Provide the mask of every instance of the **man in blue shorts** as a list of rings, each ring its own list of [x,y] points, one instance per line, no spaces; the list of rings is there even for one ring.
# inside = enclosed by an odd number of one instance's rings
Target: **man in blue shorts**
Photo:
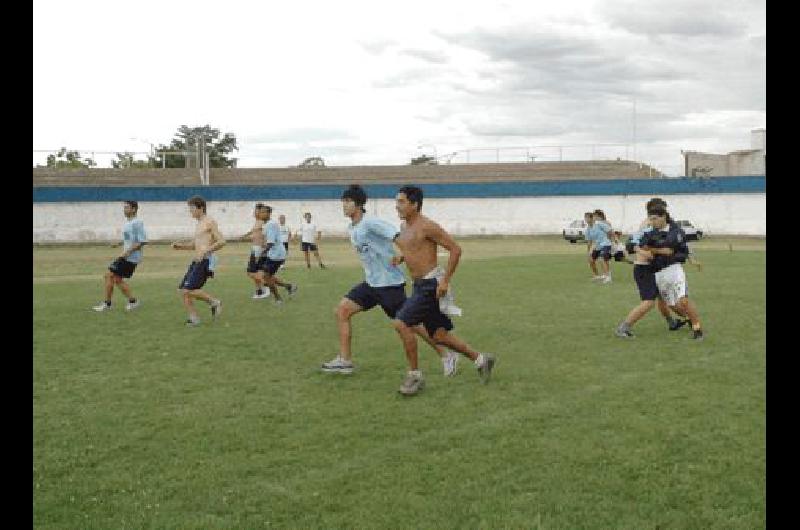
[[[364,208],[367,198],[365,190],[360,185],[352,185],[342,193],[343,213],[352,220],[348,228],[351,242],[361,261],[365,274],[365,281],[354,286],[339,303],[335,309],[340,341],[340,354],[332,360],[321,365],[324,372],[349,374],[353,372],[351,341],[352,335],[351,318],[357,313],[367,311],[379,304],[389,318],[394,318],[397,312],[406,300],[404,273],[390,261],[395,255],[393,243],[399,232],[395,226],[386,221],[368,214]],[[445,377],[455,374],[458,355],[434,343],[421,324],[413,329],[438,352],[443,361]]]
[[[283,264],[286,258],[286,250],[281,239],[280,224],[276,221],[271,219],[272,207],[265,205],[262,208],[263,218],[266,222],[264,226],[264,232],[265,248],[263,265],[262,270],[265,275],[264,283],[267,285],[275,300],[275,304],[279,305],[284,302],[277,290],[277,286],[281,286],[287,289],[289,296],[297,292],[298,288],[295,284],[288,283],[278,278],[275,274]]]
[[[496,361],[494,356],[476,351],[464,341],[451,332],[453,325],[448,315],[444,311],[453,301],[448,295],[450,281],[458,264],[462,251],[451,235],[438,224],[420,213],[423,200],[423,190],[414,186],[403,186],[396,195],[396,207],[399,217],[405,221],[401,226],[401,232],[394,240],[403,254],[392,259],[395,264],[405,262],[413,279],[413,291],[395,316],[394,325],[401,339],[409,365],[409,370],[398,392],[407,396],[415,395],[424,387],[424,380],[418,365],[417,343],[413,328],[422,323],[428,333],[436,343],[444,345],[468,357],[474,364],[482,381],[488,382]],[[446,270],[437,265],[437,246],[443,246],[449,253]]]
[[[172,248],[178,250],[192,250],[195,254],[184,277],[178,287],[184,306],[188,311],[187,327],[199,326],[200,321],[193,303],[194,299],[202,300],[210,305],[212,320],[220,315],[222,308],[222,304],[220,300],[213,297],[202,290],[207,279],[213,276],[217,260],[215,252],[224,246],[226,242],[219,230],[217,222],[207,215],[207,203],[201,196],[194,196],[187,201],[191,217],[198,221],[193,240],[187,242],[183,241],[173,242]]]
[[[101,312],[111,310],[113,290],[115,285],[121,290],[128,300],[125,308],[128,312],[137,308],[140,302],[134,297],[129,286],[125,280],[131,278],[137,266],[142,260],[142,248],[147,242],[147,237],[142,220],[137,218],[138,208],[138,202],[131,200],[124,203],[123,212],[127,220],[122,228],[123,240],[123,252],[115,261],[111,263],[104,277],[105,283],[105,301],[98,305],[93,307],[94,311]]]
[[[603,283],[610,283],[611,279],[609,275],[609,261],[611,257],[611,252],[612,244],[609,238],[611,228],[603,219],[604,216],[602,210],[595,210],[595,213],[589,212],[585,213],[585,219],[588,226],[585,231],[585,237],[587,241],[587,245],[589,264],[594,276],[591,280]],[[603,259],[602,265],[603,271],[603,275],[598,275],[596,261],[601,255]]]

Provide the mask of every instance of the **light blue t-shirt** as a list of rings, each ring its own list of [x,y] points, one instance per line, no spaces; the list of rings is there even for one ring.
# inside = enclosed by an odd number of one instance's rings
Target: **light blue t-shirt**
[[[597,221],[591,226],[586,228],[585,234],[586,240],[594,240],[596,243],[595,248],[601,248],[611,246],[611,242],[607,235],[606,231],[610,231],[611,227],[606,223],[602,221]]]
[[[278,222],[274,220],[269,220],[264,226],[262,230],[267,244],[272,243],[272,245],[268,251],[267,256],[270,260],[277,261],[285,260],[286,256],[286,250],[283,245],[281,237],[280,226]]]
[[[142,219],[135,218],[126,222],[123,226],[122,232],[123,236],[123,247],[124,251],[129,250],[133,245],[138,243],[147,242],[147,238]],[[131,253],[127,260],[132,263],[139,263],[143,257],[142,250],[138,250]]]
[[[391,260],[395,253],[393,245],[393,241],[399,232],[398,228],[389,222],[371,215],[365,214],[357,224],[349,224],[348,229],[351,242],[357,253],[364,269],[367,284],[373,287],[397,286],[405,283],[405,276],[400,268],[391,264]]]

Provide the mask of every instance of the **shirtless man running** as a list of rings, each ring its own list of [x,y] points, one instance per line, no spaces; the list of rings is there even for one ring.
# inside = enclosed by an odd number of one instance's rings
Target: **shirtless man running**
[[[413,292],[397,313],[394,320],[394,326],[401,338],[409,365],[409,370],[399,392],[404,395],[416,395],[424,386],[424,380],[418,365],[418,351],[414,327],[421,323],[436,343],[444,345],[466,356],[473,361],[483,382],[487,384],[495,362],[495,357],[475,351],[465,342],[450,332],[454,328],[450,318],[442,312],[440,300],[449,291],[449,283],[458,264],[462,251],[451,235],[435,222],[420,213],[423,200],[422,189],[412,186],[403,186],[396,195],[396,208],[401,219],[405,221],[401,226],[401,230],[395,241],[402,254],[391,259],[393,264],[406,263],[413,280]],[[449,253],[447,269],[443,270],[437,263],[437,245],[444,247]]]
[[[216,265],[217,257],[214,253],[225,245],[225,240],[220,232],[216,221],[206,214],[206,202],[201,196],[194,196],[187,201],[190,215],[198,221],[194,239],[188,242],[182,241],[172,242],[172,248],[178,250],[195,250],[194,258],[190,264],[186,273],[178,288],[181,294],[184,306],[188,312],[187,326],[196,326],[201,323],[193,304],[193,299],[199,299],[208,303],[211,307],[212,318],[216,318],[221,313],[222,305],[220,300],[213,297],[201,289],[208,277],[213,277],[213,271]]]
[[[255,222],[253,228],[239,239],[251,241],[251,250],[247,267],[247,274],[252,279],[256,286],[256,290],[252,297],[254,299],[262,299],[270,296],[270,291],[264,289],[264,274],[262,270],[266,256],[263,255],[265,244],[264,224],[265,224],[264,203],[256,203],[254,211]]]

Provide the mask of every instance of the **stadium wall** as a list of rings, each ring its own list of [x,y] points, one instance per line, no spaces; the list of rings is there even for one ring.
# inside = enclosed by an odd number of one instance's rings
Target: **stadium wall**
[[[651,196],[662,196],[668,203],[675,219],[688,219],[711,235],[739,235],[766,236],[766,178],[762,177],[729,177],[713,179],[648,179],[621,181],[517,182],[426,184],[423,211],[456,235],[559,234],[565,225],[590,210],[603,209],[614,227],[628,233],[636,228],[645,215],[644,204]],[[342,214],[339,198],[344,185],[285,186],[142,187],[34,187],[33,222],[33,243],[118,240],[123,219],[121,201],[129,198],[140,201],[140,218],[145,221],[149,236],[153,240],[184,238],[193,234],[194,223],[187,213],[186,198],[201,193],[209,202],[209,213],[217,219],[224,234],[232,238],[245,233],[251,227],[253,203],[263,201],[273,206],[275,215],[284,214],[292,228],[300,224],[303,212],[310,211],[325,236],[345,236],[347,223]],[[397,221],[393,198],[397,185],[366,185],[370,199],[367,204],[369,212]]]

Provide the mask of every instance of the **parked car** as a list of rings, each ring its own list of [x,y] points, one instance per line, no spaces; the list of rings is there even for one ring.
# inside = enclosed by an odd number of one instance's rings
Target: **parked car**
[[[572,221],[569,225],[562,230],[564,239],[570,241],[570,243],[575,243],[580,240],[585,240],[585,234],[586,224],[585,220],[581,219]]]
[[[690,221],[686,220],[679,220],[675,222],[683,229],[687,240],[700,240],[703,236],[703,231],[693,225]]]

